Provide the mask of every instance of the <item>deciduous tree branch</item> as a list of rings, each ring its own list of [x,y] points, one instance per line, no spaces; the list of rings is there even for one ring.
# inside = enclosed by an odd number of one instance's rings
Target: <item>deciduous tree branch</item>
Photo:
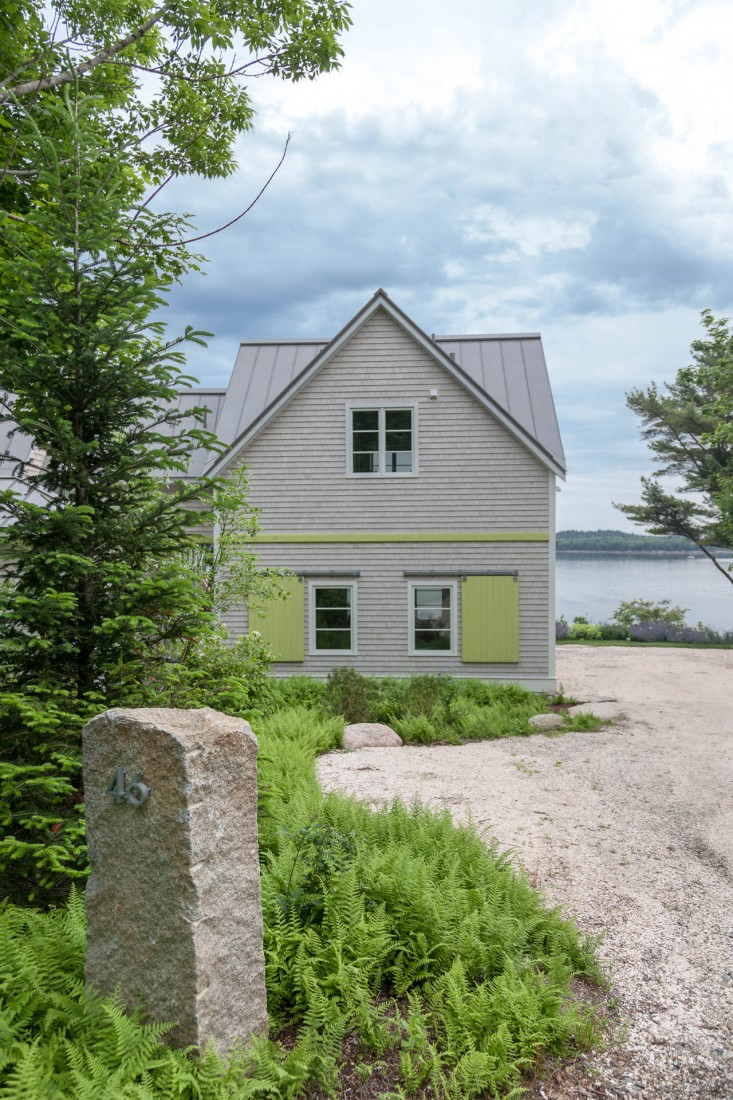
[[[171,6],[173,0],[166,0],[159,9],[147,20],[137,28],[94,56],[81,64],[54,75],[33,80],[11,87],[7,87],[7,80],[0,83],[0,104],[34,93],[62,86],[73,82],[86,73],[109,61],[121,52],[138,41],[160,21]]]

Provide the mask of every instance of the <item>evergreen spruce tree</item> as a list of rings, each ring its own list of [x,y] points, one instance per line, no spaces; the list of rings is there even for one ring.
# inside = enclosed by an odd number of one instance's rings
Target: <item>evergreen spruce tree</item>
[[[34,176],[33,199],[21,213],[17,206],[0,213],[0,421],[11,431],[2,460],[13,468],[16,485],[0,494],[0,536],[6,582],[0,588],[0,659],[3,675],[0,716],[0,815],[10,832],[0,842],[0,890],[17,898],[41,898],[69,873],[84,873],[79,781],[79,731],[86,718],[106,707],[166,700],[166,685],[176,681],[177,702],[186,705],[185,678],[170,671],[195,660],[196,647],[204,646],[207,661],[222,662],[211,589],[202,576],[199,525],[212,517],[200,509],[218,490],[210,482],[186,483],[179,479],[196,447],[217,448],[216,439],[203,429],[204,409],[179,411],[175,394],[193,381],[184,373],[183,346],[206,335],[189,330],[180,338],[166,339],[158,311],[172,282],[198,263],[183,247],[159,247],[180,241],[189,227],[179,216],[155,214],[141,202],[144,188],[120,149],[113,148],[106,104],[66,88],[58,98],[23,116],[22,143]],[[229,490],[229,508],[235,512],[245,498]],[[251,562],[248,582],[260,581]]]

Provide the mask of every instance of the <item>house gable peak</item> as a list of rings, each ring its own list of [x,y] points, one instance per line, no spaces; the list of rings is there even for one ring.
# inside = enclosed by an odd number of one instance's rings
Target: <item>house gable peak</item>
[[[436,361],[455,378],[547,467],[564,479],[565,463],[539,333],[497,335],[429,336],[395,304],[383,288],[379,288],[332,340],[242,341],[218,427],[220,437],[229,445],[227,451],[216,459],[207,472],[216,477],[266,425],[362,327],[379,309],[385,312]]]

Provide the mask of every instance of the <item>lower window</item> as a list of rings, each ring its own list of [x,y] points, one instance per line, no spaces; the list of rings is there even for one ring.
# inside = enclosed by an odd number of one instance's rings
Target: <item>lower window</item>
[[[454,584],[431,585],[415,583],[410,586],[410,618],[409,623],[410,645],[410,654],[455,654],[456,588]]]
[[[356,652],[355,585],[320,584],[313,582],[309,585],[310,623],[310,653],[347,654]]]

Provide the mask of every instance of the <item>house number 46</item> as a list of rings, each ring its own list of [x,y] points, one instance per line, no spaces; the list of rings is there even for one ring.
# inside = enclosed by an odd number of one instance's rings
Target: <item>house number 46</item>
[[[128,782],[127,774],[124,768],[118,768],[106,792],[113,796],[118,803],[126,802],[133,807],[138,807],[147,801],[149,794],[149,789],[146,784],[141,781],[141,777],[139,773],[131,775]]]

